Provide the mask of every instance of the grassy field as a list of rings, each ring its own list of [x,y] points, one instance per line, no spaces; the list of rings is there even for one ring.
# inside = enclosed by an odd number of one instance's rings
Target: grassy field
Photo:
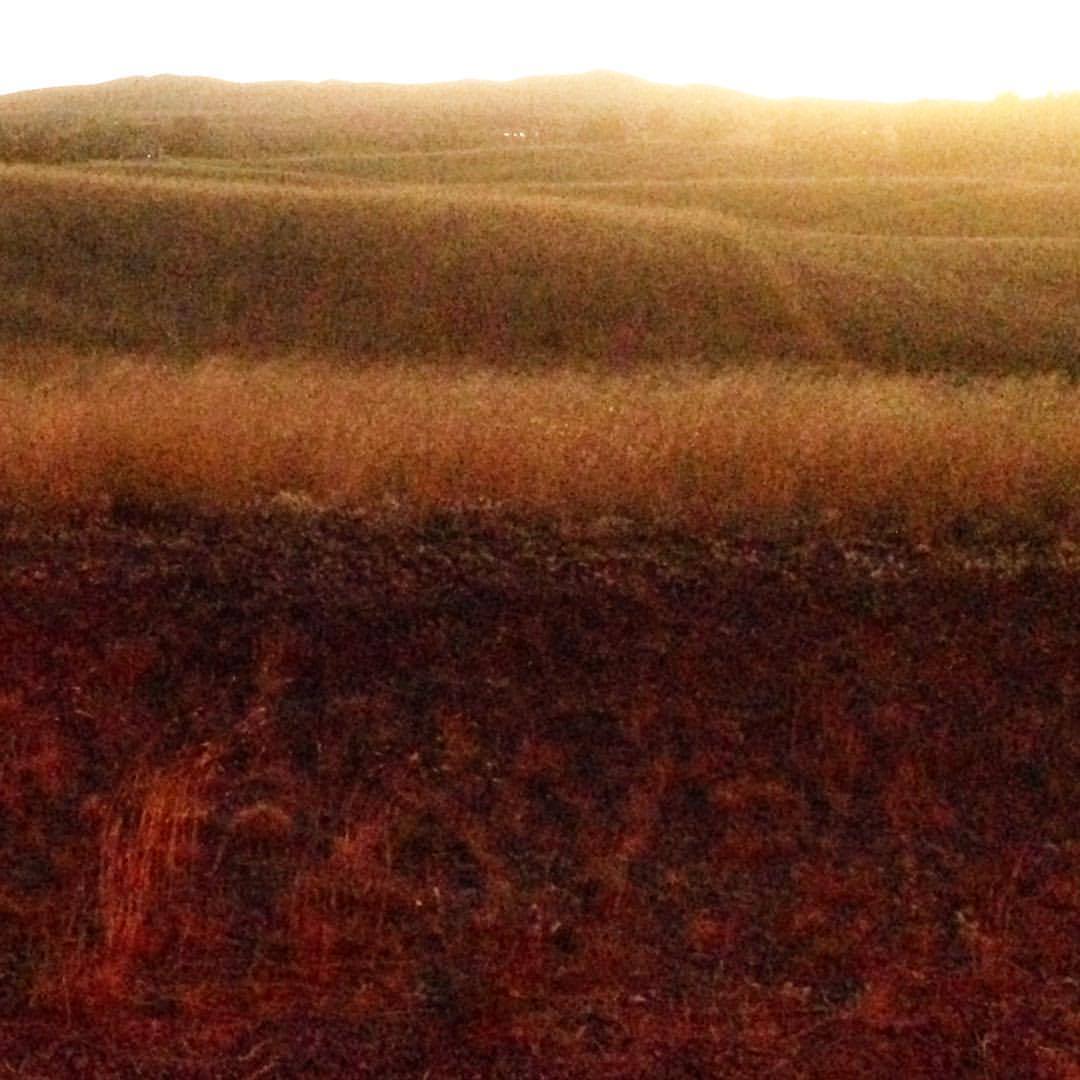
[[[626,146],[0,169],[0,1075],[15,1077],[337,1077],[970,1076],[1069,1080],[1080,1071],[1080,668],[1080,239],[1075,176],[737,176],[720,150]]]
[[[588,181],[520,185],[527,191],[643,207],[713,210],[762,224],[827,233],[904,237],[999,238],[1064,238],[1080,236],[1080,186],[1072,179],[1005,176],[997,178],[920,176],[879,177],[861,175],[834,177],[709,177],[663,180],[648,176],[604,182]]]
[[[0,171],[0,338],[90,351],[135,350],[190,358],[216,352],[276,354],[300,350],[353,360],[376,355],[618,365],[691,360],[713,365],[755,358],[852,363],[885,370],[1011,373],[1058,370],[1075,377],[1080,350],[1075,282],[1080,240],[1068,232],[1076,184],[1015,180],[834,181],[642,182],[597,187],[569,181],[538,193],[527,186],[483,181],[488,167],[479,159],[472,184],[362,183],[343,173],[324,183],[188,175],[10,167]]]
[[[981,378],[958,384],[939,377],[789,370],[775,365],[709,374],[690,368],[613,375],[566,368],[528,373],[437,365],[374,365],[355,370],[298,360],[289,363],[208,361],[179,371],[152,362],[67,365],[30,356],[0,381],[0,402],[8,421],[0,436],[0,500],[32,508],[104,508],[116,503],[201,508],[238,508],[277,497],[307,500],[311,506],[377,511],[392,506],[408,517],[486,504],[520,514],[581,520],[610,515],[666,522],[698,533],[718,526],[749,525],[775,533],[810,528],[846,536],[884,533],[931,541],[959,537],[1060,542],[1080,540],[1076,494],[1080,480],[1080,388],[1058,376]]]

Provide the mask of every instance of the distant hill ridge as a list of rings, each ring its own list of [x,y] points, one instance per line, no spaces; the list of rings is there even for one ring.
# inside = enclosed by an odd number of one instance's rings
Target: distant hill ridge
[[[748,155],[746,168],[797,172],[871,169],[962,172],[987,168],[1080,167],[1080,93],[1027,101],[1006,95],[994,102],[923,101],[900,104],[808,99],[772,100],[713,85],[669,85],[614,71],[598,70],[579,74],[530,76],[507,81],[467,80],[422,84],[281,81],[248,83],[167,74],[125,78],[93,85],[48,88],[0,96],[0,161],[52,162],[170,157],[246,159],[317,153],[436,152],[476,148],[667,142],[728,147],[733,154]]]
[[[529,76],[508,81],[467,80],[419,84],[283,81],[242,83],[207,77],[166,74],[127,77],[98,84],[47,88],[0,95],[0,113],[104,113],[137,117],[151,113],[158,116],[192,113],[320,111],[328,114],[354,111],[365,107],[408,106],[504,108],[510,105],[540,110],[561,107],[598,108],[716,107],[751,106],[764,99],[716,86],[695,85],[672,86],[617,72],[599,70],[575,75]]]
[[[152,154],[156,145],[169,154],[225,157],[353,149],[450,149],[499,143],[568,142],[608,142],[643,136],[661,139],[698,132],[721,133],[761,126],[771,111],[765,100],[719,87],[665,85],[608,70],[574,75],[532,76],[505,82],[473,80],[425,84],[298,82],[235,83],[212,78],[171,75],[137,76],[94,85],[48,88],[0,96],[0,160],[66,160]],[[140,131],[125,138],[118,134],[125,126]]]

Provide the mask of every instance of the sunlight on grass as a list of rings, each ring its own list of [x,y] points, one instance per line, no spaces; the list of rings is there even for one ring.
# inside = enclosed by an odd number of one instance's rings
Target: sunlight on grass
[[[699,527],[734,521],[798,519],[860,529],[874,523],[931,534],[967,519],[996,518],[1067,532],[1075,531],[1080,470],[1080,387],[1054,376],[951,382],[941,378],[871,374],[795,374],[767,366],[710,374],[689,370],[610,376],[563,369],[534,375],[469,369],[382,365],[350,370],[307,360],[253,365],[219,358],[182,370],[129,361],[0,381],[0,405],[8,421],[0,434],[0,492],[5,502],[38,505],[106,505],[114,500],[235,507],[288,492],[319,505],[370,508],[394,506],[409,514],[482,503],[570,517],[612,514],[657,517]]]

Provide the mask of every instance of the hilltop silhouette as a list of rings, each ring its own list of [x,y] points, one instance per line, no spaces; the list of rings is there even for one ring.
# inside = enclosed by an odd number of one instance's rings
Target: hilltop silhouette
[[[773,100],[714,85],[667,85],[619,72],[599,70],[580,74],[530,76],[507,81],[466,80],[425,84],[278,81],[249,83],[168,74],[129,77],[93,85],[46,88],[0,96],[0,160],[68,160],[154,156],[242,157],[333,151],[438,151],[512,145],[685,141],[781,146],[791,167],[820,166],[854,155],[862,162],[902,154],[906,167],[957,169],[999,161],[1072,166],[1080,153],[1080,93],[1024,102],[1008,94],[993,103],[923,102],[900,104],[803,99]]]
[[[600,70],[580,74],[524,77],[508,81],[468,80],[420,84],[282,81],[241,83],[212,78],[169,74],[127,77],[97,84],[46,88],[0,95],[0,113],[40,114],[49,112],[102,113],[133,116],[185,114],[194,110],[215,113],[246,112],[287,114],[295,110],[332,115],[363,108],[470,107],[480,109],[515,107],[542,109],[651,108],[664,104],[674,107],[752,105],[764,99],[715,86],[672,86],[617,72]]]

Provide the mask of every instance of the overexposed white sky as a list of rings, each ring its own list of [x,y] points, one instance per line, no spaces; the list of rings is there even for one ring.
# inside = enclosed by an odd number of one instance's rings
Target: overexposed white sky
[[[0,93],[49,86],[91,83],[133,75],[205,75],[237,81],[338,79],[347,81],[430,82],[465,78],[500,79],[607,68],[669,83],[704,82],[772,97],[804,96],[890,100],[929,98],[987,99],[1009,91],[1025,96],[1080,89],[1080,0],[742,0],[738,2],[606,0],[385,0],[347,3],[336,0],[188,0],[174,4],[142,0],[18,0],[4,12],[0,54]]]

